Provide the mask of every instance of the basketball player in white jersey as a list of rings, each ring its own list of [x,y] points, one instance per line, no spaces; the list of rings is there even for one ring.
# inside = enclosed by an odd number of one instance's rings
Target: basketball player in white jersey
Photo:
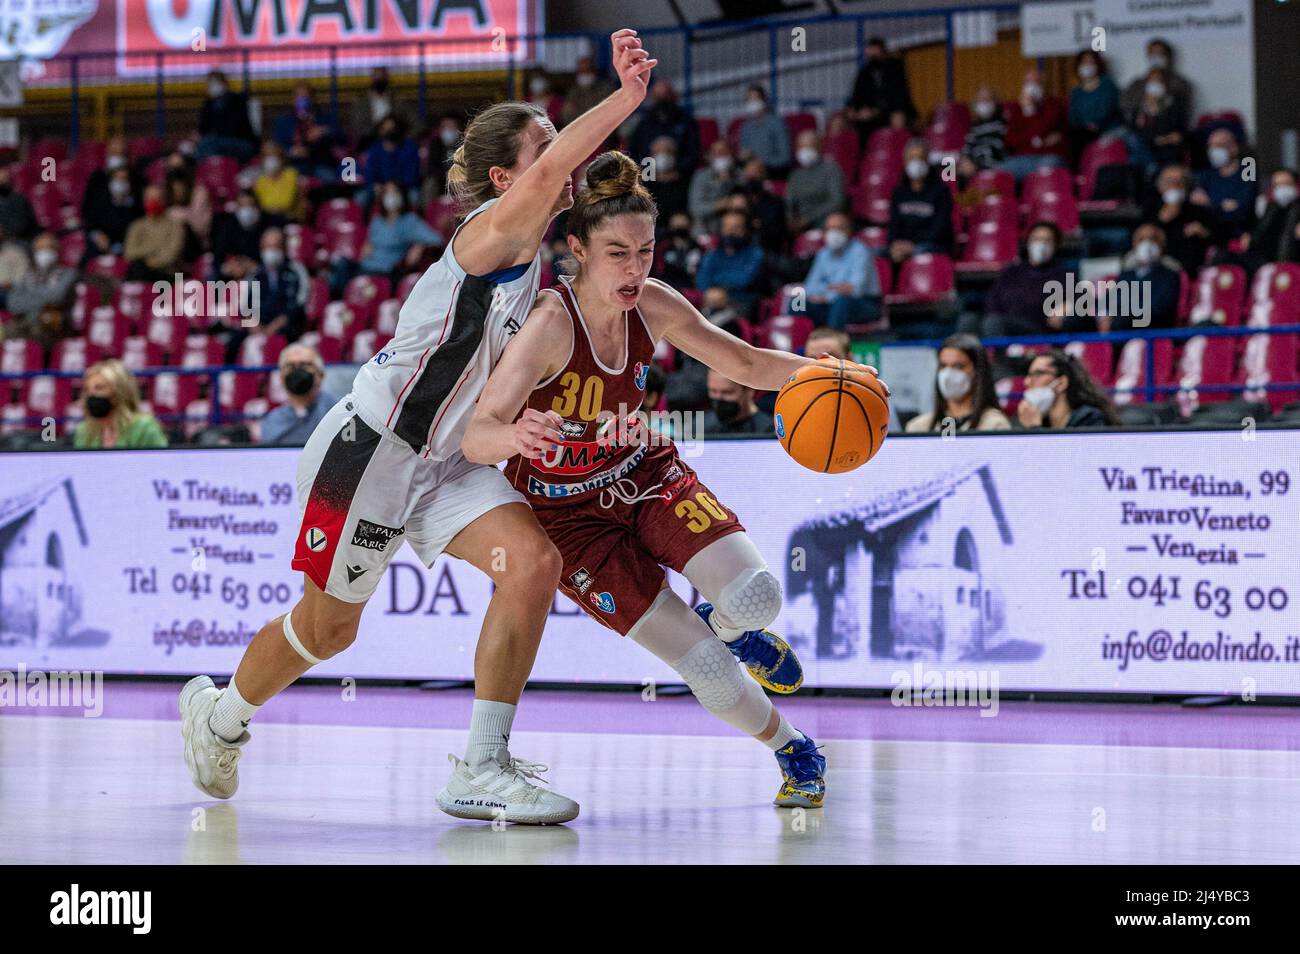
[[[554,217],[573,204],[570,174],[641,105],[655,64],[630,29],[610,37],[620,88],[557,135],[542,109],[511,101],[487,108],[469,124],[447,180],[468,213],[439,262],[427,269],[402,307],[395,336],[359,372],[352,391],[323,418],[300,457],[297,482],[303,516],[292,566],[305,572],[303,598],[289,613],[265,625],[253,639],[229,685],[219,691],[207,675],[190,680],[180,697],[186,760],[196,786],[213,797],[230,798],[238,786],[237,762],[250,736],[246,728],[260,706],[319,663],[346,649],[356,637],[362,610],[404,539],[428,567],[444,551],[488,573],[495,585],[475,654],[475,694],[468,749],[436,801],[443,810],[458,817],[540,824],[568,821],[579,813],[576,802],[531,783],[545,767],[511,757],[508,744],[515,708],[532,666],[559,577],[561,561],[522,498],[497,468],[467,461],[459,447],[476,399],[507,343],[527,318],[539,291],[539,243]]]

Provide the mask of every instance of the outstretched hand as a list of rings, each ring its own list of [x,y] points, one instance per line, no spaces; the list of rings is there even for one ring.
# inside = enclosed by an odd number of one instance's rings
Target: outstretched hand
[[[611,36],[614,68],[620,82],[622,90],[635,96],[638,103],[643,100],[648,90],[651,71],[658,64],[658,59],[651,59],[647,51],[643,48],[635,30],[626,28],[615,32]]]

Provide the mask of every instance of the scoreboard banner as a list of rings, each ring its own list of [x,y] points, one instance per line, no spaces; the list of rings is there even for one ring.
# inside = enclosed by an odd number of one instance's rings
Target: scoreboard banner
[[[800,651],[809,686],[893,689],[925,669],[944,681],[970,674],[1002,690],[1300,695],[1300,430],[1298,431],[1015,434],[945,438],[891,437],[874,460],[855,472],[830,477],[801,469],[772,440],[697,443],[690,461],[722,505],[736,512],[784,585],[785,604],[774,627]],[[181,449],[164,451],[0,454],[0,670],[80,670],[158,674],[230,673],[257,628],[289,609],[301,593],[301,577],[289,567],[299,525],[293,449]],[[471,677],[475,643],[491,593],[489,580],[469,565],[444,557],[427,570],[398,539],[399,552],[367,608],[355,646],[312,671],[317,676],[414,679]],[[667,667],[557,595],[533,675],[534,680],[634,684],[677,680]],[[689,493],[663,505],[662,520],[688,519]],[[690,583],[673,576],[674,589],[691,600]]]

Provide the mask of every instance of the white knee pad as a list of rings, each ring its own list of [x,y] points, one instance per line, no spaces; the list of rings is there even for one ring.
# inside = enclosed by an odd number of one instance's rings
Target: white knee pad
[[[716,608],[728,622],[743,631],[763,629],[775,621],[782,605],[782,590],[780,582],[767,568],[748,568],[722,589]]]
[[[723,720],[746,734],[754,735],[766,728],[773,706],[756,681],[746,675],[730,652],[720,640],[710,637],[699,642],[682,657],[672,664],[702,705]]]

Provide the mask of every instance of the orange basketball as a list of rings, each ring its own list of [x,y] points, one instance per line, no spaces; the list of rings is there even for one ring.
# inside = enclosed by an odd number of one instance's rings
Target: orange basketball
[[[889,425],[889,404],[885,389],[876,376],[858,366],[839,359],[824,358],[802,368],[789,378],[778,394],[775,406],[775,429],[782,446],[795,461],[812,470],[825,473],[841,473],[855,469],[870,460],[883,444]]]

